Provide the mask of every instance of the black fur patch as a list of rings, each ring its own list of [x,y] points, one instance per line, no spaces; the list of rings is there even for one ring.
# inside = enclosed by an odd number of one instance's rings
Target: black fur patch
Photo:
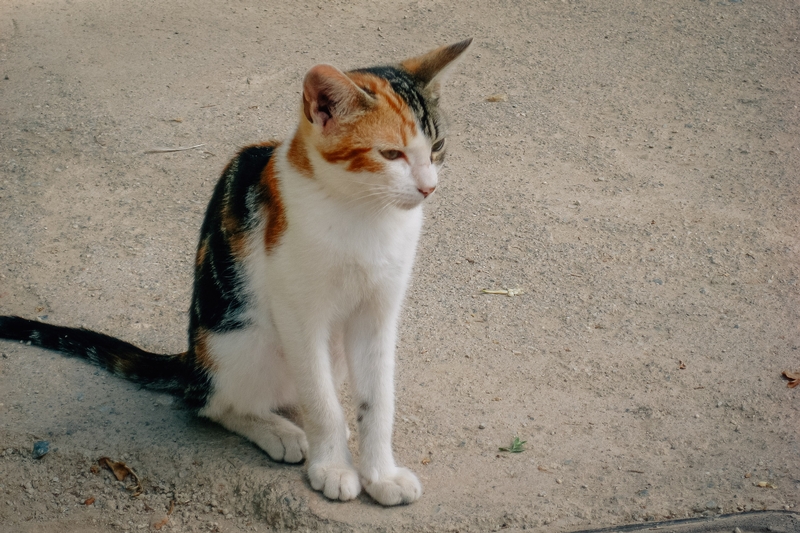
[[[66,355],[85,359],[119,376],[152,389],[176,393],[182,392],[184,387],[182,376],[184,372],[183,354],[167,355],[148,352],[114,337],[84,329],[64,327],[26,319],[14,316],[0,316],[0,338],[29,342],[33,346],[56,351]]]
[[[258,214],[251,211],[259,206],[263,191],[260,183],[261,175],[274,151],[275,146],[255,145],[243,149],[229,164],[216,186],[208,207],[200,234],[200,246],[206,245],[203,261],[196,266],[192,304],[190,310],[189,339],[190,347],[198,328],[218,333],[235,330],[247,326],[240,315],[247,305],[246,296],[241,289],[243,281],[239,263],[235,258],[233,239],[241,238],[252,229]],[[223,212],[236,223],[240,234],[232,235],[223,230]]]

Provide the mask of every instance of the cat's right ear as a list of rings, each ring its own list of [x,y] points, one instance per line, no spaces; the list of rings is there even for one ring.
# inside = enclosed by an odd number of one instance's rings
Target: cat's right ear
[[[371,97],[357,86],[354,82],[343,73],[331,65],[321,64],[312,68],[305,77],[303,87],[303,108],[305,116],[309,122],[320,126],[324,131],[328,131],[338,123],[352,115],[368,108],[372,102]]]
[[[428,90],[435,99],[439,98],[442,83],[456,61],[469,47],[473,39],[469,38],[455,44],[438,48],[420,56],[411,58],[402,62],[401,66]]]

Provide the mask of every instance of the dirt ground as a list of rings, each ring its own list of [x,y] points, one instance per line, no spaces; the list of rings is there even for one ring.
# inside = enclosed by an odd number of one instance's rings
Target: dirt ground
[[[315,63],[328,62],[345,69],[394,61],[473,35],[475,42],[446,87],[443,105],[452,120],[447,169],[426,210],[426,226],[400,329],[395,447],[399,461],[418,472],[426,494],[408,507],[382,509],[364,495],[353,503],[333,503],[311,490],[300,467],[277,464],[246,441],[191,415],[169,397],[138,389],[82,362],[4,341],[0,349],[0,530],[24,532],[138,530],[235,532],[314,528],[326,531],[564,531],[765,509],[797,511],[800,497],[800,389],[789,389],[781,371],[800,371],[800,72],[800,7],[794,0],[752,1],[359,1],[306,2],[188,0],[117,2],[110,0],[6,0],[0,3],[0,312],[100,330],[156,351],[183,351],[194,249],[205,204],[227,159],[243,144],[288,135],[294,127],[302,76]],[[141,476],[145,493],[136,499],[108,471],[90,472],[102,455],[124,461]],[[36,440],[48,440],[50,453],[36,461],[30,452]],[[526,442],[522,453],[500,452],[516,436]],[[522,289],[518,296],[482,293],[482,289]],[[166,154],[150,149],[196,147]]]

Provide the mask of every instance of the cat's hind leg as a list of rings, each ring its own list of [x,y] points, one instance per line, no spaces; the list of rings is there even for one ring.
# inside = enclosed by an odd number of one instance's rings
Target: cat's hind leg
[[[297,404],[295,389],[279,347],[272,340],[276,337],[270,328],[254,326],[224,333],[210,333],[204,337],[202,346],[208,358],[213,361],[212,384],[213,390],[199,414],[248,439],[265,451],[273,460],[300,464],[308,455],[308,442],[304,431],[290,420],[280,414],[279,407]]]
[[[276,413],[271,413],[264,417],[249,415],[242,415],[229,411],[212,419],[227,429],[245,437],[254,443],[267,453],[273,460],[291,463],[301,463],[308,454],[308,443],[304,431],[288,419]]]

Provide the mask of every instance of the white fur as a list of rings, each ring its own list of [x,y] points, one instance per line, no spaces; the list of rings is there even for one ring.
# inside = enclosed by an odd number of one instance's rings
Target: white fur
[[[309,148],[315,178],[300,175],[286,160],[288,143],[278,148],[273,156],[288,225],[277,246],[267,253],[263,246],[263,229],[255,232],[244,263],[248,287],[252,288],[247,328],[229,333],[212,335],[207,346],[216,365],[213,394],[202,414],[251,439],[275,459],[298,463],[305,455],[311,486],[332,499],[348,500],[357,497],[362,485],[373,498],[385,506],[413,502],[423,492],[415,474],[396,465],[391,447],[394,406],[394,352],[397,322],[412,266],[422,223],[422,194],[418,189],[437,185],[437,168],[430,163],[430,141],[420,135],[405,148],[406,158],[386,163],[386,171],[378,174],[354,173],[327,163]],[[356,471],[347,444],[347,425],[336,391],[344,376],[348,376],[359,412],[360,466]],[[300,406],[304,431],[276,413],[276,409]]]

